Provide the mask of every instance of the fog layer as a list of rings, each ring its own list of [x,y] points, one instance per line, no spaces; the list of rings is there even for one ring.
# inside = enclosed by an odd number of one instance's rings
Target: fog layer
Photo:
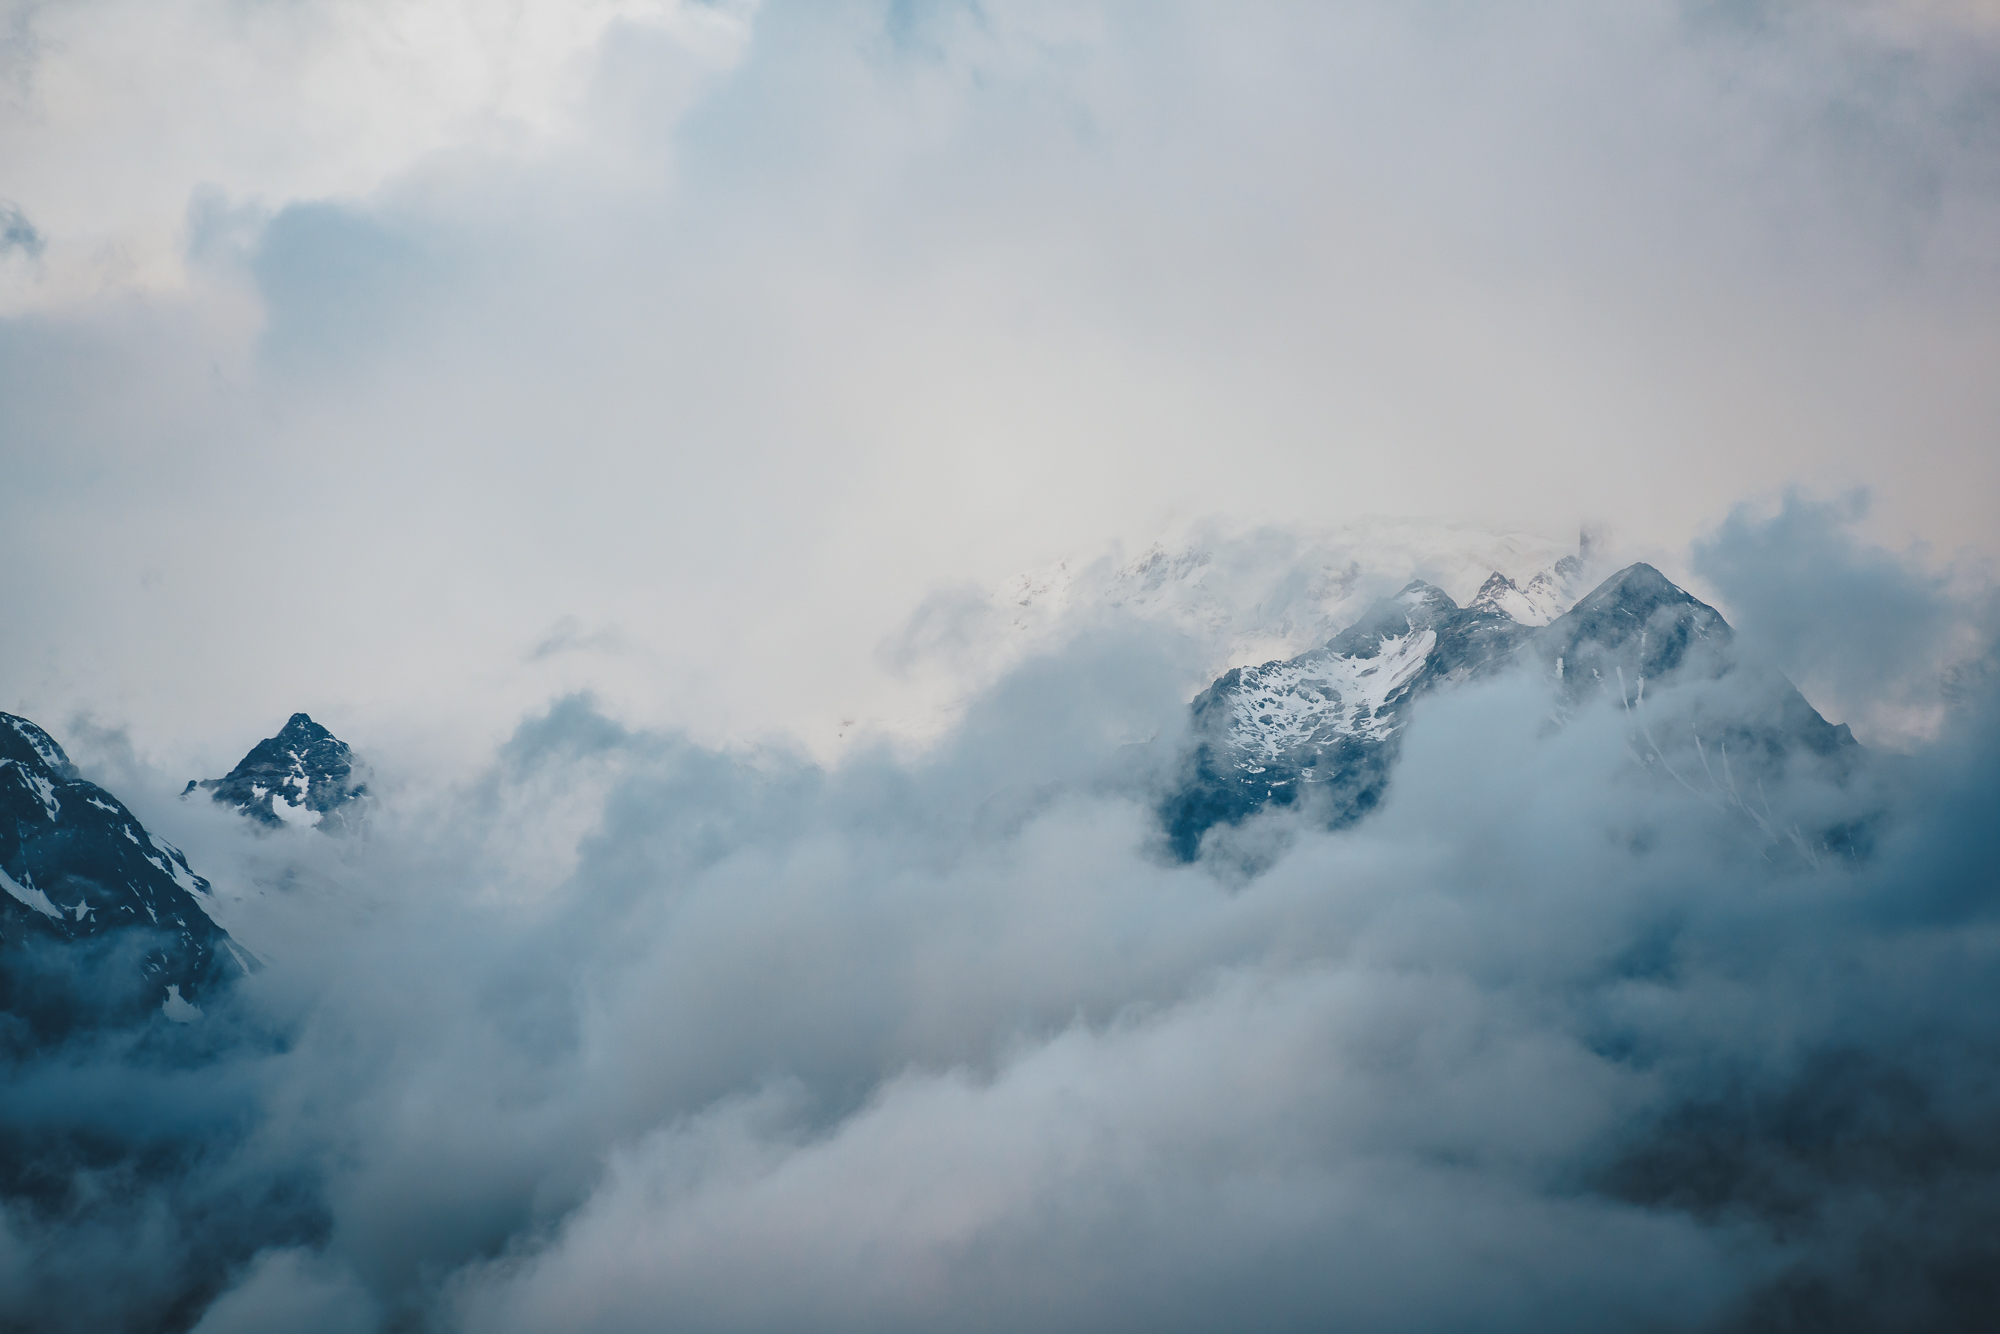
[[[1436,696],[1414,718],[1384,807],[1337,835],[1273,816],[1187,866],[1166,857],[1155,811],[1186,718],[1173,643],[1108,617],[1010,672],[924,755],[858,751],[830,770],[781,747],[720,753],[564,698],[525,721],[482,774],[439,798],[384,799],[363,837],[256,832],[221,808],[132,799],[216,883],[224,921],[267,965],[198,1024],[72,1046],[8,1071],[0,1304],[22,1328],[656,1329],[1958,1329],[1992,1309],[2000,1186],[1996,847],[2000,718],[1991,674],[1960,669],[1939,737],[1908,757],[1876,751],[1844,782],[1803,761],[1744,804],[1643,762],[1701,717],[1762,698],[1717,682],[1649,683],[1638,714],[1608,698],[1563,718],[1533,672]],[[1702,559],[1777,602],[1813,591],[1756,553],[1781,530],[1747,519]],[[1982,611],[1910,573],[1902,611],[1980,633]],[[1825,525],[1830,581],[1896,567]]]

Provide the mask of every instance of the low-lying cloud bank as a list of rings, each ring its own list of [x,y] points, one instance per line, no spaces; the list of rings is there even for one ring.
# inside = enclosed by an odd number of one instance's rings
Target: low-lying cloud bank
[[[1744,805],[1640,763],[1639,720],[1666,748],[1719,688],[1649,684],[1640,720],[1610,698],[1558,722],[1544,683],[1524,675],[1439,696],[1418,713],[1383,809],[1337,835],[1272,816],[1190,866],[1166,856],[1154,813],[1186,717],[1171,644],[1109,623],[1010,673],[925,757],[867,753],[824,771],[783,750],[726,754],[624,726],[574,698],[525,723],[479,782],[439,801],[386,802],[365,839],[253,835],[193,806],[149,812],[235,900],[231,928],[269,964],[200,1024],[63,1050],[6,1074],[0,1323],[33,1330],[180,1327],[203,1330],[1050,1329],[1971,1329],[2000,1302],[2000,721],[2000,688],[1962,649],[1992,618],[1882,555],[1842,547],[1812,577],[1856,571],[1959,662],[1935,738],[1905,756],[1877,749],[1844,784],[1801,769]],[[1701,550],[1702,574],[1746,608],[1783,605],[1799,571],[1766,558],[1775,522],[1742,515]],[[1847,676],[1896,689],[1863,620],[1812,652],[1859,655]],[[1863,830],[1830,849],[1816,831]]]

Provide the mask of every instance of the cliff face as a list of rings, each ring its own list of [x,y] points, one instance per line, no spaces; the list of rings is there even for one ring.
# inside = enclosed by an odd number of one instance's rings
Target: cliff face
[[[10,1041],[40,1040],[91,1023],[132,1021],[154,1011],[179,1020],[195,1018],[203,1001],[252,963],[205,911],[210,889],[178,849],[152,835],[115,796],[80,778],[57,742],[29,720],[0,712],[0,934],[0,1020]]]

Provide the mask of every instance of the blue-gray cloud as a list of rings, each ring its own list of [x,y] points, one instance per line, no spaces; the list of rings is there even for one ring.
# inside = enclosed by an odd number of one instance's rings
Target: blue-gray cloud
[[[1952,595],[1946,575],[1928,567],[1921,552],[1901,555],[1854,541],[1850,534],[1867,513],[1869,500],[1865,491],[1821,501],[1794,489],[1784,495],[1774,515],[1747,504],[1739,506],[1693,548],[1691,567],[1729,601],[1755,650],[1786,672],[1834,716],[1853,719],[1866,735],[1872,726],[1880,742],[1896,744],[1909,733],[1933,728],[1946,684],[1978,657],[1995,629],[1994,606],[1985,601]]]
[[[1753,814],[1636,760],[1717,713],[1763,707],[1751,678],[1648,684],[1642,722],[1607,698],[1553,725],[1547,684],[1528,673],[1437,695],[1417,711],[1385,805],[1338,835],[1282,813],[1251,822],[1256,871],[1167,856],[1154,811],[1186,724],[1172,652],[1150,631],[1112,622],[1010,672],[930,751],[862,750],[827,769],[784,747],[725,752],[617,721],[579,697],[525,720],[482,777],[457,794],[387,803],[366,840],[252,833],[214,811],[162,803],[156,818],[244,905],[234,927],[270,960],[194,1047],[77,1046],[12,1070],[2,1283],[35,1328],[243,1327],[273,1311],[304,1329],[864,1329],[1538,1328],[1956,1328],[1992,1301],[1994,1019],[1970,998],[1992,990],[2000,701],[1978,688],[1952,702],[1951,726],[1917,756],[1873,755],[1859,769],[1769,768]],[[1808,597],[1825,570],[1879,566],[1836,525],[1809,528],[1821,560],[1752,562],[1759,598]],[[1798,514],[1730,528],[1750,550],[1780,549]],[[1887,581],[1882,613],[1920,615],[1937,589]],[[1787,833],[1860,829],[1834,846]]]

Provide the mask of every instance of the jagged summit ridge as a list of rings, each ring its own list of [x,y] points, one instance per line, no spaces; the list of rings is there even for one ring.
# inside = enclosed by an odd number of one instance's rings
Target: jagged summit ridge
[[[1184,780],[1161,811],[1176,853],[1192,859],[1206,830],[1270,807],[1316,802],[1333,825],[1357,819],[1380,799],[1409,702],[1430,691],[1532,660],[1572,705],[1606,689],[1628,703],[1643,697],[1644,682],[1670,675],[1715,681],[1732,674],[1761,721],[1718,719],[1709,739],[1750,763],[1777,764],[1794,748],[1831,756],[1855,744],[1847,728],[1829,725],[1782,675],[1736,663],[1732,631],[1720,614],[1643,562],[1622,569],[1546,625],[1528,625],[1506,614],[1494,580],[1464,609],[1427,582],[1414,581],[1319,648],[1293,658],[1228,672],[1192,702],[1194,744]],[[1673,774],[1670,757],[1659,751],[1657,761]]]
[[[269,826],[300,825],[334,831],[351,824],[357,813],[356,803],[366,795],[366,785],[357,781],[352,749],[302,711],[292,715],[278,734],[256,744],[224,779],[190,781],[182,793],[184,797],[199,789],[211,791],[212,797]]]
[[[1579,555],[1565,556],[1548,570],[1537,573],[1523,586],[1495,570],[1467,605],[1469,609],[1502,613],[1520,624],[1538,627],[1547,624],[1567,611],[1576,598],[1577,587],[1586,573],[1585,561]]]

